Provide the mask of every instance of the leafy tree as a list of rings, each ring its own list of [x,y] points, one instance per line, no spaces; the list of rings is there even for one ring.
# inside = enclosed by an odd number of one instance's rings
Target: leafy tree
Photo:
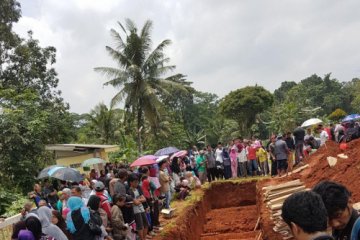
[[[337,108],[341,108],[347,111],[350,105],[350,103],[346,93],[345,93],[343,88],[343,84],[336,79],[331,79],[331,75],[327,74],[323,79],[315,74],[303,80],[289,91],[286,98],[285,102],[291,102],[296,103],[299,109],[308,108],[314,108],[319,107],[321,108],[320,115],[327,115],[333,111]]]
[[[291,81],[285,81],[283,82],[282,82],[280,87],[274,91],[274,98],[275,102],[283,102],[285,100],[288,93],[293,87],[297,85],[295,82]]]
[[[52,47],[41,48],[38,41],[32,38],[31,31],[27,39],[22,39],[12,31],[12,24],[20,18],[20,6],[18,2],[9,0],[1,1],[0,26],[1,30],[0,37],[0,107],[1,111],[0,118],[0,176],[6,186],[14,187],[19,186],[24,192],[30,189],[37,171],[46,164],[51,163],[52,159],[45,151],[45,144],[69,142],[74,137],[73,124],[68,105],[64,102],[57,88],[58,81],[56,70],[52,67],[56,59],[56,49]]]
[[[249,134],[251,125],[255,122],[256,115],[262,112],[272,105],[273,101],[273,98],[272,94],[260,86],[249,86],[231,92],[223,98],[220,104],[220,110],[222,114],[226,117],[235,120],[238,124],[239,130],[244,134]]]
[[[334,121],[338,121],[346,116],[348,114],[345,111],[339,108],[337,109],[331,113],[328,117],[329,119]]]
[[[116,104],[124,100],[127,115],[128,119],[136,119],[136,131],[140,131],[147,120],[152,129],[156,129],[160,127],[161,117],[164,112],[163,105],[158,96],[168,94],[167,89],[172,88],[187,89],[179,82],[185,77],[179,74],[164,78],[164,75],[176,67],[172,65],[167,65],[171,59],[165,56],[164,50],[172,42],[169,40],[164,40],[152,51],[151,33],[152,23],[149,19],[139,32],[134,22],[129,19],[125,19],[125,25],[118,23],[125,36],[125,40],[117,30],[111,29],[111,34],[116,42],[116,48],[106,46],[107,51],[120,67],[119,68],[105,67],[101,67],[95,68],[95,70],[106,75],[110,80],[104,85],[111,85],[121,90],[112,98],[112,105]],[[141,146],[140,141],[141,131],[138,135],[138,147],[141,152]],[[156,130],[152,132],[156,135]]]

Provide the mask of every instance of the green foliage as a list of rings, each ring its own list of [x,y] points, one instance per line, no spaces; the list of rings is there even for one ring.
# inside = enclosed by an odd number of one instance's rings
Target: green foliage
[[[226,117],[237,121],[239,126],[239,130],[244,134],[249,134],[251,125],[255,122],[256,115],[260,113],[272,105],[273,101],[273,97],[272,94],[260,86],[250,86],[230,92],[228,95],[226,95],[220,104],[221,113]]]
[[[13,32],[11,28],[13,22],[18,20],[20,16],[19,4],[15,1],[7,0],[1,2],[0,27],[8,32],[0,34],[0,52],[1,56],[0,65],[0,108],[2,112],[0,116],[0,170],[0,176],[3,181],[3,186],[13,188],[18,186],[24,193],[31,187],[34,181],[34,177],[40,168],[53,160],[45,152],[45,144],[52,143],[61,143],[71,141],[74,135],[72,118],[68,111],[68,105],[64,103],[57,88],[58,81],[56,72],[52,66],[56,59],[56,49],[52,47],[40,47],[39,42],[33,38],[30,31],[27,39],[22,39]]]
[[[348,114],[345,111],[339,108],[337,109],[331,113],[328,117],[329,119],[334,121],[338,121],[346,116]]]
[[[15,190],[14,189],[10,190],[0,187],[0,200],[1,198],[0,205],[0,216],[7,217],[9,217],[18,214],[24,205],[28,200],[22,195]]]

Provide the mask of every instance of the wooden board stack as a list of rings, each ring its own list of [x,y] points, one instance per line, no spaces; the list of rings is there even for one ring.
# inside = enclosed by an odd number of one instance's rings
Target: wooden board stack
[[[273,229],[276,232],[280,233],[283,237],[283,239],[290,239],[293,237],[289,228],[286,224],[281,217],[281,210],[283,203],[287,197],[296,192],[307,190],[303,182],[299,180],[295,180],[277,185],[273,185],[265,187],[262,189],[264,192],[264,200],[266,204],[270,211],[270,218],[274,223],[275,225]]]

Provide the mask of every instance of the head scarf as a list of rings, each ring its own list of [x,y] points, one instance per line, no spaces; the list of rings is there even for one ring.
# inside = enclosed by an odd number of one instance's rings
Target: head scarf
[[[43,233],[53,237],[57,240],[64,240],[68,238],[66,236],[59,227],[51,223],[52,213],[49,207],[45,206],[41,206],[37,211],[42,227],[42,231]]]
[[[96,196],[97,195],[94,195],[90,196],[90,197],[88,201],[88,204],[87,205],[91,210],[98,211],[101,200],[100,197]]]
[[[32,232],[28,230],[21,230],[19,233],[18,237],[16,238],[19,240],[35,240],[35,238]]]
[[[84,206],[82,199],[78,197],[70,197],[68,201],[68,207],[70,210],[71,211],[67,214],[66,221],[68,230],[72,233],[76,232],[76,229],[74,223],[73,223],[71,215],[73,211],[78,210],[80,209],[83,219],[86,224],[89,222],[90,216],[90,212],[88,208]]]
[[[41,238],[42,232],[41,224],[39,218],[34,216],[27,216],[25,222],[26,228],[30,231],[31,231],[35,239],[37,240]],[[30,215],[29,213],[28,215]]]

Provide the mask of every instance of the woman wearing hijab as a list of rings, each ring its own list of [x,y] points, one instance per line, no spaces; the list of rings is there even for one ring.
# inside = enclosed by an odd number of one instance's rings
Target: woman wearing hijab
[[[42,232],[42,226],[40,221],[38,217],[34,214],[35,215],[28,214],[27,219],[26,217],[25,223],[27,230],[31,232],[34,238],[34,240],[55,240],[55,238],[51,236],[47,235]],[[29,234],[25,232],[20,231],[19,236],[21,238],[27,239],[25,238],[30,236],[29,235]],[[28,236],[23,236],[23,234],[26,235]]]
[[[88,208],[84,206],[82,199],[78,197],[70,197],[68,201],[68,207],[70,211],[67,215],[66,221],[67,227],[67,228],[72,235],[73,239],[74,240],[93,240],[95,239],[95,235],[91,232],[88,223],[90,219],[90,212]]]
[[[39,219],[41,223],[42,228],[42,232],[49,235],[53,237],[57,240],[68,240],[68,239],[65,234],[64,234],[60,228],[52,223],[51,222],[52,217],[52,213],[49,207],[45,206],[41,206],[43,207],[38,208],[37,213],[39,217]]]
[[[51,221],[54,225],[58,226],[67,237],[70,240],[72,240],[72,237],[68,230],[67,232],[66,225],[66,223],[62,216],[61,215],[59,211],[53,210],[52,211],[52,219]]]

